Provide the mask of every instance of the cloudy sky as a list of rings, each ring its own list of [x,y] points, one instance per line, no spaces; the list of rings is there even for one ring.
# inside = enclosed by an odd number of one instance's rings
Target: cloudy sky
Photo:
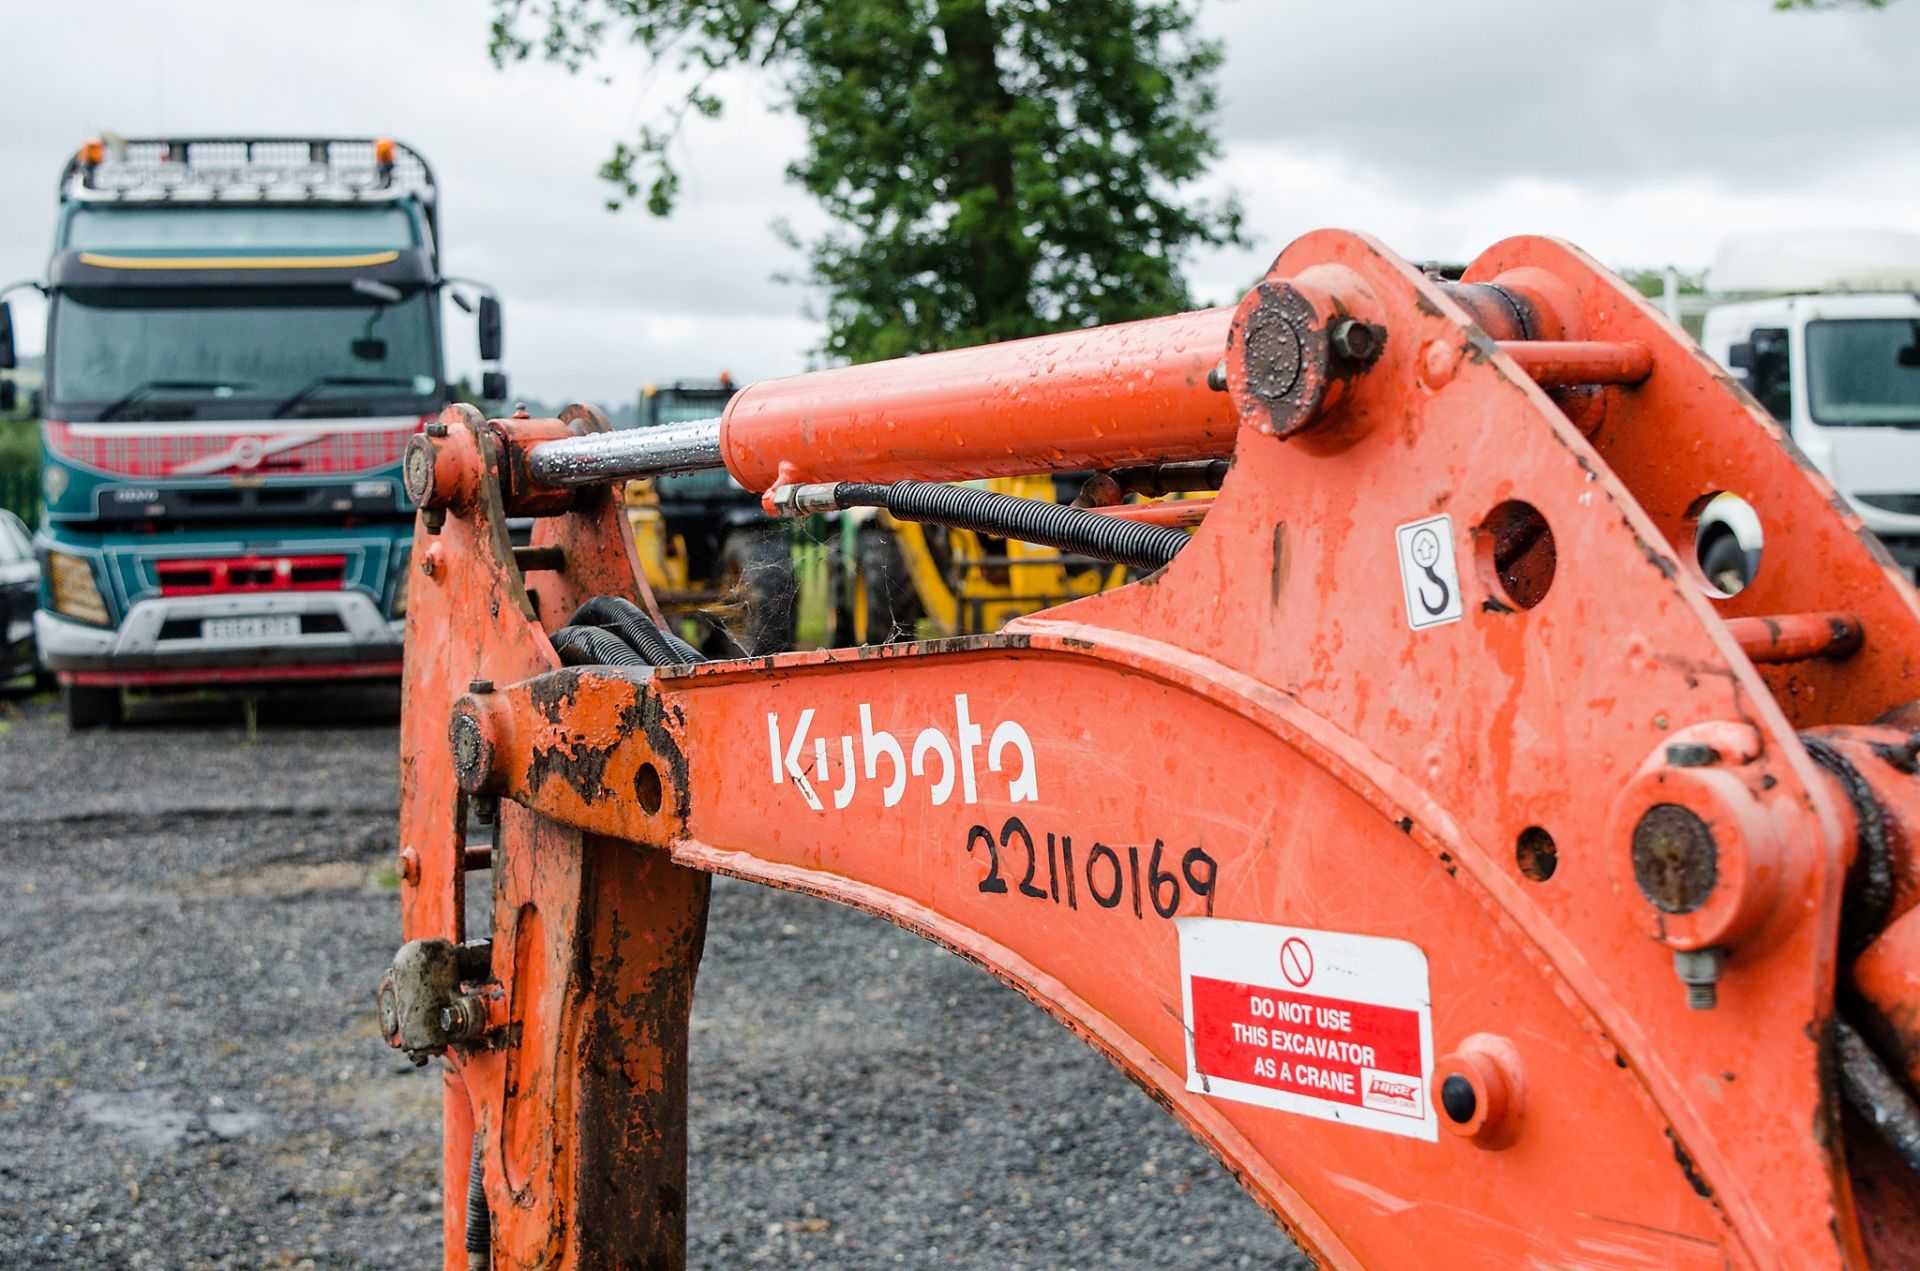
[[[1242,197],[1254,246],[1195,259],[1190,275],[1201,300],[1229,301],[1292,236],[1325,224],[1369,230],[1412,259],[1465,259],[1506,234],[1545,231],[1574,239],[1614,266],[1705,265],[1722,236],[1747,231],[1851,227],[1920,230],[1920,131],[1913,128],[1908,89],[1920,43],[1920,0],[1897,0],[1887,12],[1773,13],[1769,0],[1206,0],[1203,20],[1228,43],[1219,126],[1226,152],[1214,181]],[[772,277],[798,263],[769,228],[783,215],[804,231],[819,218],[781,175],[801,137],[770,83],[742,78],[727,84],[727,115],[690,131],[683,149],[684,201],[672,221],[606,210],[595,170],[611,143],[666,97],[624,48],[599,68],[612,82],[529,63],[499,73],[486,58],[486,0],[59,0],[0,0],[9,53],[0,118],[0,278],[38,276],[49,248],[57,173],[78,140],[99,131],[394,134],[420,147],[442,178],[446,267],[496,283],[507,302],[509,367],[517,395],[624,402],[643,380],[708,375],[724,367],[749,380],[803,369],[818,335],[803,292]],[[450,351],[455,371],[474,362],[469,328]]]

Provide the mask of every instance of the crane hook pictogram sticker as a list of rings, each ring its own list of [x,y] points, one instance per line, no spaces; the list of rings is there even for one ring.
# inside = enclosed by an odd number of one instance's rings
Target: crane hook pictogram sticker
[[[1408,623],[1414,631],[1459,620],[1464,612],[1450,515],[1444,514],[1400,525],[1395,532]]]

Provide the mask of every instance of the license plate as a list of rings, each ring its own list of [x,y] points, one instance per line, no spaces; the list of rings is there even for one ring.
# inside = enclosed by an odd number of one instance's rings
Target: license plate
[[[300,634],[299,618],[295,615],[261,616],[205,619],[202,624],[202,638],[209,641],[226,642],[249,642],[296,637]]]

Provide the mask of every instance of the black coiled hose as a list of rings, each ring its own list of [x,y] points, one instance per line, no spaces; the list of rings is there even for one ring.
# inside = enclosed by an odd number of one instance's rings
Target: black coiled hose
[[[834,486],[834,501],[839,507],[878,506],[901,520],[948,526],[1039,544],[1105,561],[1149,569],[1165,566],[1192,539],[1183,529],[1140,523],[1065,505],[941,483],[904,480],[888,484],[842,482]]]
[[[479,1271],[490,1266],[490,1220],[484,1181],[484,1138],[476,1127],[474,1135],[467,1196],[465,1234],[465,1248],[468,1255],[468,1271]]]
[[[569,620],[569,626],[583,626],[606,629],[616,634],[651,664],[696,662],[704,660],[701,654],[676,636],[661,630],[639,606],[621,597],[607,595],[593,598],[581,606]]]
[[[616,596],[600,596],[587,601],[571,617],[567,625],[554,633],[551,641],[565,666],[596,665],[639,667],[704,662],[705,656],[678,637],[655,626],[645,612],[630,601]]]

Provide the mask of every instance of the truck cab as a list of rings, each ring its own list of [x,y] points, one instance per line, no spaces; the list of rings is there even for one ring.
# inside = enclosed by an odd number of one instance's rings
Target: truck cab
[[[436,185],[420,155],[387,139],[174,139],[86,143],[63,175],[53,254],[42,286],[49,300],[42,432],[44,512],[37,543],[43,574],[35,630],[43,663],[64,683],[70,721],[78,726],[117,719],[124,687],[397,676],[399,670],[413,517],[399,475],[406,442],[449,401],[440,297],[454,283],[440,274]],[[498,359],[501,339],[498,301],[477,284],[482,359]],[[487,388],[504,396],[504,380],[493,370]]]
[[[1920,297],[1920,235],[1880,233],[1777,236],[1737,239],[1723,246],[1709,275],[1709,290],[1722,299],[1704,311],[1701,342],[1704,350],[1738,377],[1909,572],[1920,568]]]

